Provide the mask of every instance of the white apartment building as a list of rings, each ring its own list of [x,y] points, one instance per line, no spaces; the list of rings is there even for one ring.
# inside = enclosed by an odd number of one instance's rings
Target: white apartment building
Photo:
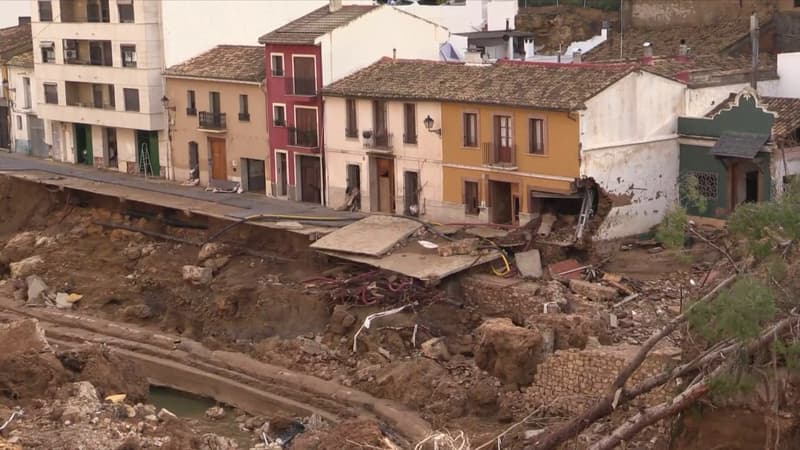
[[[170,156],[166,129],[168,121],[167,105],[163,104],[164,88],[162,72],[164,66],[160,1],[132,0],[32,0],[33,57],[36,77],[36,111],[45,123],[45,142],[51,146],[50,154],[55,160],[89,165],[132,173],[142,173],[170,177]]]
[[[37,116],[36,108],[37,102],[37,93],[32,87],[38,85],[35,80],[32,52],[30,51],[12,57],[7,64],[10,97],[11,139],[11,151],[43,158],[49,157],[50,148],[44,141],[44,121]]]

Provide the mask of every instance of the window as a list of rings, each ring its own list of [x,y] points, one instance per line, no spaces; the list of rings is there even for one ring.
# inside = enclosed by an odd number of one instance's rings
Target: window
[[[52,4],[51,0],[41,0],[38,2],[39,22],[50,22],[53,20],[52,11]]]
[[[42,62],[45,63],[51,63],[55,62],[55,48],[53,42],[41,42],[41,46]]]
[[[196,109],[196,105],[195,90],[187,90],[187,105],[186,112],[187,116],[195,116],[197,112]]]
[[[57,84],[53,83],[45,83],[43,86],[44,91],[45,103],[50,104],[58,104],[58,95]]]
[[[137,67],[137,60],[136,49],[135,45],[120,45],[122,60],[122,67]]]
[[[478,182],[472,181],[464,181],[464,192],[465,214],[472,215],[479,215],[480,211],[480,207],[479,186]]]
[[[277,105],[273,105],[273,120],[275,126],[282,127],[286,126],[286,107],[283,105],[279,105],[275,104]]]
[[[708,199],[716,199],[718,195],[718,183],[717,174],[709,172],[689,172],[689,176],[694,176],[697,180],[697,185],[699,193]]]
[[[356,107],[356,99],[346,99],[346,126],[345,133],[346,137],[353,138],[357,138],[358,136],[357,124]]]
[[[794,0],[794,7],[796,8],[800,7],[800,0]]]
[[[477,113],[463,113],[463,128],[464,134],[463,147],[478,147],[478,134]]]
[[[412,103],[404,103],[404,143],[411,144],[417,144],[416,121],[416,105]]]
[[[21,115],[17,115],[16,118],[17,128],[18,130],[22,130],[23,126],[22,121],[22,117]]]
[[[248,96],[242,93],[239,97],[239,121],[249,121],[250,119],[248,101]]]
[[[532,118],[529,121],[529,153],[534,154],[541,155],[545,153],[545,137],[544,119]]]
[[[297,95],[302,95],[311,96],[316,95],[316,86],[315,63],[314,57],[301,57],[295,56],[293,59],[293,74],[294,78],[293,83],[293,90],[292,94]]]
[[[271,67],[272,75],[278,77],[283,77],[285,72],[284,71],[284,59],[282,54],[271,54]]]
[[[133,0],[117,0],[119,16],[120,23],[134,23],[134,13]]]
[[[32,108],[31,91],[31,86],[29,77],[23,77],[23,108]]]
[[[139,93],[138,89],[124,88],[123,91],[124,95],[125,107],[125,111],[132,111],[136,112],[140,111],[139,97]]]
[[[511,126],[511,116],[494,116],[495,142],[496,147],[506,149],[511,148],[512,143]]]

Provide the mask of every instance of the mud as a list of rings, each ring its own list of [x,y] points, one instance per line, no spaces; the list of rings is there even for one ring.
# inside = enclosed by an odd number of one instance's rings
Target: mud
[[[0,203],[0,261],[13,262],[23,257],[40,256],[44,262],[35,272],[52,290],[83,295],[68,313],[81,317],[95,317],[134,324],[152,331],[199,341],[209,349],[243,353],[262,361],[328,380],[400,403],[425,418],[434,429],[465,430],[472,442],[489,440],[537,406],[522,391],[536,371],[521,354],[542,358],[537,352],[545,339],[537,334],[549,331],[547,351],[585,347],[593,341],[605,344],[638,342],[666,319],[678,313],[681,296],[692,295],[689,287],[678,296],[668,296],[660,285],[685,287],[687,278],[698,276],[689,270],[654,274],[652,292],[645,290],[642,303],[633,303],[618,315],[626,327],[610,328],[608,306],[569,297],[570,313],[516,315],[509,325],[537,335],[522,341],[500,336],[486,342],[486,311],[512,311],[479,294],[465,299],[457,278],[444,282],[441,289],[415,290],[428,298],[403,312],[377,320],[358,335],[356,352],[352,352],[355,334],[367,316],[397,304],[334,303],[309,287],[305,280],[326,275],[335,264],[308,252],[306,237],[249,225],[231,227],[214,241],[225,245],[210,255],[199,255],[201,246],[148,237],[137,233],[97,224],[121,224],[201,244],[230,224],[224,222],[96,196],[64,192],[50,193],[46,187],[0,178],[0,195],[9,200]],[[27,367],[38,375],[29,391],[14,383],[0,393],[21,398],[55,395],[58,385],[75,380],[91,380],[100,396],[124,390],[135,401],[143,401],[147,393],[138,376],[122,376],[133,370],[99,347],[89,347],[57,354],[50,359],[14,362],[20,373]],[[391,431],[373,420],[359,418],[332,426],[323,426],[300,435],[291,448],[316,449],[386,447],[385,439],[393,439]],[[12,279],[0,270],[0,295],[26,304],[26,282]],[[214,275],[208,284],[194,284],[183,279],[181,268],[186,265],[211,267]],[[200,449],[204,444],[196,434],[181,434],[181,425],[172,434],[172,443]],[[447,356],[429,357],[422,352],[421,343],[438,338]],[[652,255],[642,252],[615,268],[646,266]],[[546,303],[549,290],[531,290],[531,303]],[[138,437],[125,448],[145,448],[153,443]],[[544,263],[555,262],[564,254],[544,254]],[[611,201],[601,199],[598,210],[602,218]],[[279,255],[294,262],[276,263],[268,255]],[[348,266],[335,269],[359,273],[364,268]],[[514,438],[524,447],[523,426]],[[593,247],[582,252],[592,259]],[[263,253],[265,257],[252,256],[253,251]],[[503,302],[502,294],[491,300]]]

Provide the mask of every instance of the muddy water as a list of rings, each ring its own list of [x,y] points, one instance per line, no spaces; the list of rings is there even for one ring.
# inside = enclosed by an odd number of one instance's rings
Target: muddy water
[[[203,397],[177,390],[164,387],[151,386],[149,394],[149,402],[159,408],[165,408],[179,417],[188,420],[194,428],[201,433],[212,433],[234,439],[238,443],[240,448],[249,448],[256,442],[253,433],[239,430],[239,424],[235,421],[236,413],[233,408],[223,405],[226,411],[225,417],[218,420],[210,420],[204,415],[207,409],[218,404],[214,399]]]

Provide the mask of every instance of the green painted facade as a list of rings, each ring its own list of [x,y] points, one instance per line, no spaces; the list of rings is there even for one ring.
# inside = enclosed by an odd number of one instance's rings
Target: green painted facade
[[[711,154],[711,148],[722,134],[728,132],[740,132],[767,135],[771,136],[774,116],[758,107],[755,97],[744,94],[739,96],[731,109],[722,111],[713,117],[682,117],[678,119],[678,132],[681,137],[709,140],[709,146],[692,145],[681,143],[680,148],[680,180],[685,180],[688,176],[704,174],[709,178],[716,178],[716,196],[707,196],[708,206],[705,211],[689,210],[690,214],[712,217],[723,217],[729,215],[733,194],[731,190],[731,174],[728,166],[737,162],[752,161],[738,158],[721,158]],[[771,162],[771,153],[760,151],[752,162],[759,167],[762,197],[763,200],[769,200],[772,195]]]

